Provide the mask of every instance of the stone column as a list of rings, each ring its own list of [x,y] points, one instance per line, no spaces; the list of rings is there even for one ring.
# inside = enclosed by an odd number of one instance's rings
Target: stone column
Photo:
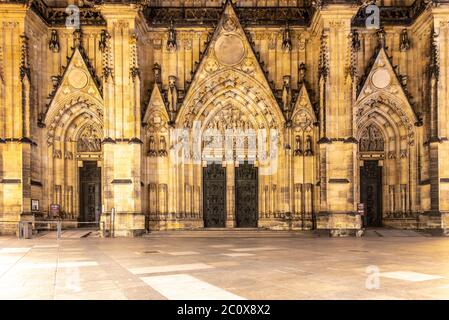
[[[234,163],[227,163],[226,166],[226,209],[227,214],[226,215],[226,228],[233,228],[236,226],[235,215],[235,167]]]
[[[134,5],[106,4],[99,7],[107,25],[107,30],[109,37],[107,55],[103,62],[108,71],[104,77],[104,140],[103,145],[104,155],[103,176],[104,196],[103,202],[105,212],[109,214],[114,207],[116,213],[115,220],[115,236],[134,236],[145,232],[145,218],[142,212],[141,199],[141,151],[142,153],[140,102],[140,83],[137,56],[137,39],[138,8]]]

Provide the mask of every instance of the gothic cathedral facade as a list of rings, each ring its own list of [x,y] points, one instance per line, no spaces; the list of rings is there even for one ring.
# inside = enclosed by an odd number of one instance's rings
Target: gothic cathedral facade
[[[449,1],[423,0],[342,1],[338,0],[269,0],[207,1],[203,0],[105,1],[1,0],[0,9],[0,209],[0,232],[14,232],[17,221],[54,221],[99,223],[119,236],[139,236],[147,231],[210,228],[263,228],[275,230],[325,230],[335,236],[352,234],[361,226],[357,214],[363,209],[366,226],[429,230],[447,235],[449,226]],[[366,5],[379,5],[379,27],[367,27]]]

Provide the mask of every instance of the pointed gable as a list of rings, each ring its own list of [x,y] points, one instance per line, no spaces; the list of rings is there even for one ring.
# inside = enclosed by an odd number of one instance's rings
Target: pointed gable
[[[295,131],[301,130],[304,131],[311,131],[316,120],[317,122],[315,113],[305,84],[302,84],[297,98],[293,109],[292,120],[292,125]]]
[[[144,115],[143,117],[143,121],[148,127],[150,131],[163,131],[167,129],[167,124],[169,120],[169,116],[167,110],[159,85],[155,83]]]
[[[413,117],[416,122],[416,116],[410,103],[408,95],[404,90],[392,65],[388,57],[384,47],[381,47],[373,64],[359,92],[357,99],[357,103],[361,102],[372,95],[386,93],[394,96],[400,99],[403,103],[407,105],[409,110],[413,116]]]
[[[246,86],[248,94],[252,98],[259,99],[255,96],[265,95],[267,101],[271,100],[269,104],[276,107],[276,117],[284,119],[269,83],[266,75],[259,63],[253,48],[244,30],[241,25],[234,9],[231,1],[227,0],[225,4],[222,15],[193,76],[177,119],[180,120],[180,114],[191,112],[185,108],[193,108],[199,102],[203,102],[197,91],[201,88],[206,88],[212,95],[221,90],[217,86],[211,79],[221,78],[217,80],[222,83],[228,88],[242,86]],[[255,89],[253,93],[251,87]]]
[[[308,112],[315,122],[316,120],[315,113],[305,84],[302,84],[297,98],[293,109],[293,114],[292,118],[294,118],[296,114],[302,110]]]
[[[91,73],[87,63],[80,50],[80,48],[76,47],[66,69],[52,95],[47,113],[51,113],[52,109],[55,108],[55,102],[65,101],[74,96],[88,96],[98,103],[102,103],[102,96],[94,75]]]

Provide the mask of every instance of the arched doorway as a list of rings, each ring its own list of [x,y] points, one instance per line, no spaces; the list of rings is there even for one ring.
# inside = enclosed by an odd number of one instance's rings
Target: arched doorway
[[[416,133],[411,118],[394,98],[381,95],[373,95],[358,105],[357,118],[357,136],[359,143],[358,157],[359,161],[359,196],[360,202],[365,204],[367,227],[390,226],[395,227],[408,217],[416,207],[417,167]]]
[[[371,123],[362,130],[360,134],[359,149],[359,155],[363,162],[363,166],[360,167],[360,202],[364,204],[365,213],[364,226],[367,227],[378,227],[382,226],[382,196],[383,192],[382,183],[382,168],[380,165],[384,157],[384,140],[385,140],[381,131],[375,124]]]
[[[47,140],[48,146],[47,150],[48,156],[45,168],[48,174],[47,199],[49,205],[57,205],[59,209],[59,217],[66,220],[89,222],[99,221],[99,216],[101,212],[101,200],[102,196],[101,181],[102,152],[101,141],[103,134],[102,127],[102,107],[88,99],[75,98],[59,105],[59,109],[47,115]]]
[[[76,137],[77,155],[79,170],[79,210],[78,221],[85,222],[99,222],[101,211],[101,166],[100,166],[102,155],[101,143],[102,131],[101,127],[92,122],[87,122],[81,129]]]

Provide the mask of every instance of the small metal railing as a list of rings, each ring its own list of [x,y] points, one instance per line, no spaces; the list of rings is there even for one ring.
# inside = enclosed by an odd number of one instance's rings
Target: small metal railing
[[[65,230],[78,230],[83,228],[79,226],[98,226],[98,231],[100,231],[103,238],[106,236],[106,228],[105,222],[82,222],[76,221],[54,220],[40,220],[36,221],[22,221],[18,222],[18,237],[24,239],[22,238],[30,239],[36,231],[42,230],[56,231],[56,238],[60,239],[62,235],[63,228],[69,225],[76,226]],[[39,225],[43,225],[43,228],[38,228]]]

